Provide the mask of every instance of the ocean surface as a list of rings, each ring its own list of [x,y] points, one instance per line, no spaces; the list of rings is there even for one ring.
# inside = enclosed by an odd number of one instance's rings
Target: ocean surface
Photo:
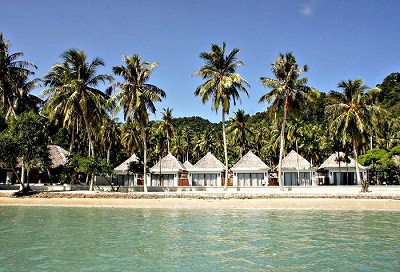
[[[238,210],[156,209],[50,207],[35,207],[1,206],[0,211],[0,271],[400,271],[400,212],[382,211],[322,211],[300,210],[264,210],[244,209]]]

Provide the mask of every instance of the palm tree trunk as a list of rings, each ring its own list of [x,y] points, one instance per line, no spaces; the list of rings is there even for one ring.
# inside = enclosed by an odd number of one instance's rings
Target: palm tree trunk
[[[284,151],[285,141],[285,139],[284,135],[287,118],[287,112],[288,102],[288,98],[285,99],[284,113],[281,130],[280,137],[280,152],[279,156],[278,173],[278,181],[280,188],[280,190],[284,190],[283,186],[282,177],[282,163]]]
[[[26,177],[24,164],[23,166],[22,164],[21,171],[20,187],[20,191],[23,191],[25,187],[24,185],[26,181]]]
[[[83,114],[84,121],[87,134],[88,134],[89,148],[89,157],[95,157],[94,143],[91,129],[90,128],[89,123],[85,114]]]
[[[148,192],[147,183],[147,146],[146,133],[146,129],[144,126],[142,129],[143,144],[144,150],[144,157],[143,162],[144,166],[143,173],[144,188],[144,192]]]
[[[169,133],[167,129],[167,143],[168,155],[170,152],[170,144]]]
[[[300,178],[299,163],[299,156],[298,143],[297,138],[295,142],[296,146],[296,150],[297,156],[296,155],[297,163],[297,184],[300,185]]]
[[[107,150],[107,158],[106,159],[108,160],[106,160],[108,164],[110,162],[110,158],[111,148],[111,143]]]
[[[224,190],[227,191],[228,183],[228,162],[227,145],[226,135],[225,120],[225,113],[222,109],[222,120],[223,138],[224,147],[225,165],[225,177]]]
[[[368,182],[363,180],[361,180],[361,177],[358,164],[358,154],[356,144],[356,143],[353,139],[353,149],[355,162],[356,174],[357,180],[357,184],[361,183],[361,192],[368,192]]]

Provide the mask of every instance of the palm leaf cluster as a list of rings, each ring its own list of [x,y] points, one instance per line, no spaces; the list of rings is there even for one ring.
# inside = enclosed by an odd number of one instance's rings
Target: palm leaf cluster
[[[285,154],[294,149],[314,165],[318,165],[332,153],[340,151],[356,157],[367,153],[371,146],[389,151],[395,149],[400,142],[398,110],[400,79],[399,73],[393,73],[374,89],[367,88],[360,79],[341,81],[337,87],[338,91],[320,92],[307,85],[307,77],[302,76],[309,70],[306,65],[300,67],[292,53],[282,54],[270,65],[270,77],[260,77],[261,83],[267,90],[259,101],[267,104],[267,110],[253,115],[246,114],[244,110],[237,110],[228,118],[232,106],[241,101],[241,95],[249,95],[249,83],[236,71],[245,64],[238,59],[239,49],[227,50],[226,44],[212,44],[210,51],[200,53],[199,57],[205,63],[192,75],[200,77],[204,82],[193,91],[202,103],[210,103],[212,110],[221,113],[221,123],[214,124],[199,117],[188,117],[174,118],[172,108],[163,108],[161,121],[151,121],[150,116],[157,112],[156,104],[166,97],[165,90],[151,83],[151,77],[159,63],[143,61],[137,54],[123,56],[122,64],[112,67],[113,76],[98,72],[105,67],[104,61],[97,57],[89,60],[85,52],[77,49],[70,49],[61,54],[59,62],[53,65],[41,80],[29,78],[34,76],[35,64],[21,59],[23,52],[9,53],[10,42],[5,40],[0,34],[0,106],[3,121],[32,109],[46,117],[49,124],[49,140],[84,156],[102,157],[115,166],[135,152],[144,161],[143,174],[147,172],[147,164],[152,165],[170,152],[182,162],[188,160],[194,163],[210,151],[229,168],[247,152],[252,151],[272,168],[277,167],[279,178],[280,164]],[[43,105],[31,92],[40,82],[43,88],[42,96],[45,100]],[[115,118],[117,112],[123,112],[124,120],[120,121]]]

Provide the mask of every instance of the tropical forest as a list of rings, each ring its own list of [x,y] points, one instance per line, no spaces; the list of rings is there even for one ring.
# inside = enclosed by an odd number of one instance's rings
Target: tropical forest
[[[77,49],[69,49],[54,57],[54,64],[41,79],[35,76],[36,65],[25,58],[22,51],[14,52],[10,41],[0,32],[0,168],[15,169],[18,163],[22,164],[22,172],[19,182],[28,186],[27,174],[32,168],[40,166],[45,170],[49,163],[48,145],[59,145],[70,152],[69,161],[60,171],[60,175],[48,177],[50,183],[89,183],[88,175],[110,175],[114,168],[134,153],[140,158],[143,164],[140,168],[145,178],[148,168],[170,152],[180,161],[196,162],[209,151],[230,168],[245,154],[250,150],[280,175],[282,158],[293,149],[317,167],[334,152],[340,152],[354,159],[369,169],[369,183],[400,184],[400,72],[393,71],[375,86],[366,86],[361,78],[342,79],[326,93],[308,85],[307,72],[309,68],[306,64],[297,63],[294,52],[280,53],[265,68],[265,73],[259,75],[259,86],[250,86],[247,80],[240,75],[239,69],[244,69],[238,48],[228,49],[226,44],[212,44],[210,50],[193,57],[201,59],[203,65],[190,76],[202,79],[202,84],[192,90],[197,102],[206,104],[205,109],[217,112],[221,118],[218,124],[197,116],[174,117],[174,108],[159,108],[157,103],[168,97],[168,91],[152,83],[152,74],[157,72],[158,62],[148,62],[135,53],[124,56],[120,64],[109,68],[109,74],[103,74],[98,71],[106,65],[101,56],[90,60],[84,51]],[[259,108],[267,104],[267,110],[251,115],[240,109],[232,112],[232,105],[240,105],[241,100],[251,95],[251,87],[266,90],[259,100]],[[154,113],[161,113],[162,118],[158,120],[153,119]]]

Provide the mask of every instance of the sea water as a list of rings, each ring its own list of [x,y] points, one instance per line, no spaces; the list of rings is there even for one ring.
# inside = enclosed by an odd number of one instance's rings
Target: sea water
[[[0,271],[400,271],[400,212],[380,211],[264,210],[245,209],[237,210],[217,209],[213,210],[195,209],[142,209],[120,208],[36,207],[2,206],[0,210]]]

